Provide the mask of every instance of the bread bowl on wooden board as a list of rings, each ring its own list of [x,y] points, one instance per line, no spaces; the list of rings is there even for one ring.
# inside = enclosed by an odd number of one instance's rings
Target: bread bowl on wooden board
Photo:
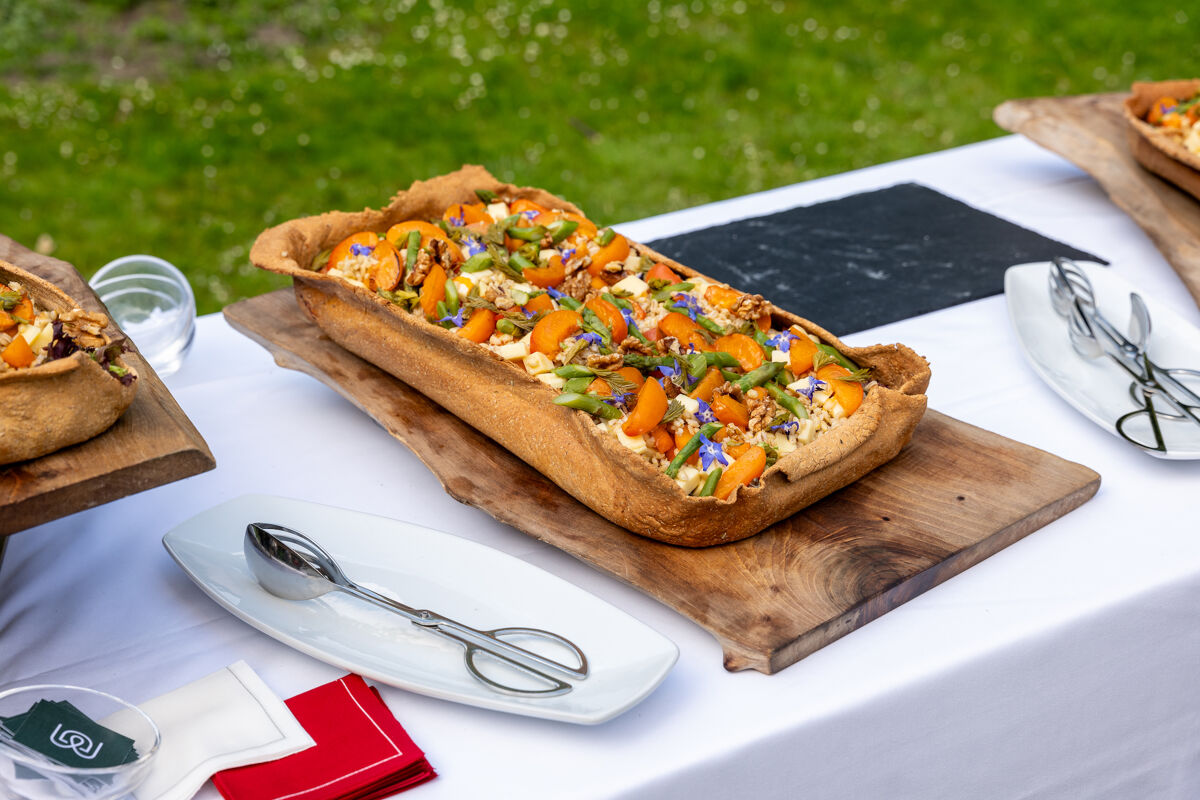
[[[1122,106],[1124,115],[1129,125],[1129,139],[1131,152],[1139,164],[1200,200],[1200,155],[1184,146],[1183,135],[1179,130],[1150,124],[1146,118],[1156,102],[1165,97],[1183,100],[1193,97],[1200,89],[1200,78],[1154,82],[1138,82],[1133,84],[1130,96],[1126,98]]]
[[[92,351],[101,352],[113,341],[102,330],[89,345],[64,356],[20,368],[8,367],[0,373],[0,465],[34,458],[89,439],[110,428],[132,402],[137,390],[136,371],[117,354],[112,360],[112,369],[101,364]],[[55,312],[61,317],[70,313],[86,315],[103,329],[108,321],[101,315],[82,311],[77,303],[52,283],[0,259],[0,289],[8,290],[10,282],[17,282],[32,300],[34,310]]]
[[[785,330],[794,324],[870,371],[873,384],[856,413],[805,446],[780,457],[754,484],[742,487],[725,499],[688,495],[670,478],[602,432],[589,414],[553,403],[559,393],[523,370],[469,341],[400,308],[372,291],[312,268],[315,257],[358,231],[382,231],[405,220],[439,218],[451,204],[474,201],[478,189],[575,213],[577,207],[543,190],[501,183],[480,167],[466,167],[448,175],[417,183],[396,195],[386,208],[353,213],[333,212],[288,222],[261,233],[251,251],[251,260],[259,267],[293,277],[299,305],[337,343],[418,389],[526,461],[582,502],[623,527],[656,540],[687,546],[706,546],[743,539],[848,484],[895,456],[909,440],[926,407],[924,392],[931,374],[925,360],[902,344],[849,348],[817,325],[781,309],[769,307],[773,325]],[[639,244],[630,243],[635,253],[666,264],[684,279],[705,277]]]

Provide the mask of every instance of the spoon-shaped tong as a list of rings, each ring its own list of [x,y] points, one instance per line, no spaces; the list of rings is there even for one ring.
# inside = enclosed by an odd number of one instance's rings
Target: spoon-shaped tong
[[[551,697],[571,692],[573,686],[559,677],[583,679],[588,675],[587,658],[580,648],[560,635],[537,628],[507,627],[486,631],[473,628],[429,610],[417,609],[358,585],[347,577],[333,558],[311,538],[283,526],[260,522],[247,525],[244,543],[245,557],[255,577],[268,592],[289,600],[306,600],[339,590],[398,614],[419,627],[464,645],[466,668],[475,678],[495,691],[516,696]],[[500,661],[528,676],[541,688],[514,687],[495,680],[480,670],[477,660],[482,654]],[[569,666],[507,641],[505,637],[523,637],[551,642],[570,650],[578,660],[578,667]]]

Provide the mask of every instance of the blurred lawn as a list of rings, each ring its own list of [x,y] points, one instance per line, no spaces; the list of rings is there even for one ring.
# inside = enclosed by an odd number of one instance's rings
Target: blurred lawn
[[[1004,98],[1124,90],[1132,80],[1191,76],[1200,43],[1183,2],[1043,2],[1020,9],[1008,3],[720,0],[683,3],[520,0],[489,2],[211,0],[201,3],[59,0],[0,0],[0,232],[74,263],[86,274],[119,255],[143,251],[165,257],[189,273],[202,313],[282,284],[248,265],[248,247],[262,228],[299,215],[383,205],[398,188],[467,163],[482,163],[501,178],[545,187],[576,201],[601,223],[618,222],[1001,135],[989,114]]]

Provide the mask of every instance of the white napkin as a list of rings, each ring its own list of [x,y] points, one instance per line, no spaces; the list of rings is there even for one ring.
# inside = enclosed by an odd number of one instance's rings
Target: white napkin
[[[160,729],[162,741],[148,777],[135,793],[137,800],[186,800],[194,795],[214,773],[221,770],[274,760],[309,748],[315,744],[283,702],[243,660],[198,680],[139,705]]]

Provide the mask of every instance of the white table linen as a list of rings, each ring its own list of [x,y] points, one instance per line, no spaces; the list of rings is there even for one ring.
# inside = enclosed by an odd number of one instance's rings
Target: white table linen
[[[163,532],[199,511],[242,493],[275,493],[409,520],[503,549],[589,590],[666,634],[681,647],[680,661],[655,694],[621,717],[594,728],[542,721],[462,706],[383,687],[384,698],[441,775],[412,794],[428,800],[482,796],[541,798],[875,798],[1192,798],[1200,794],[1200,514],[1200,463],[1157,461],[1098,429],[1039,380],[1022,356],[1001,295],[845,337],[852,344],[903,341],[931,360],[930,408],[1086,465],[1102,474],[1102,487],[1090,503],[776,675],[724,672],[718,643],[701,628],[629,587],[450,498],[415,456],[344,399],[312,378],[276,367],[267,353],[214,315],[199,319],[194,352],[167,384],[214,451],[216,470],[16,534],[0,569],[0,685],[51,681],[84,684],[140,702],[243,658],[284,698],[338,677],[339,671],[291,650],[226,614],[183,575],[160,545]],[[640,241],[912,180],[1112,261],[1114,270],[1200,327],[1200,311],[1145,234],[1083,172],[1021,138],[1008,137],[617,226]],[[792,309],[819,322],[820,309]],[[199,796],[217,797],[210,783]]]

